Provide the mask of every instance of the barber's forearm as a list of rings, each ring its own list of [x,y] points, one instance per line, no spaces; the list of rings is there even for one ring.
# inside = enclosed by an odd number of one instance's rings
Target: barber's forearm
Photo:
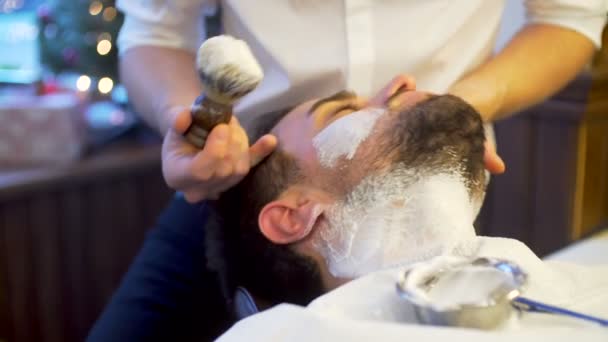
[[[180,105],[189,106],[201,92],[201,86],[195,68],[195,56],[188,51],[161,47],[147,46],[130,48],[120,59],[120,66],[121,78],[129,93],[130,98],[136,109],[147,123],[164,135],[172,124],[169,114],[171,108]]]
[[[564,28],[547,24],[531,24],[520,30],[502,51],[454,85],[449,92],[459,96],[466,100],[479,110],[485,121],[491,121],[502,118],[542,101],[559,90],[575,77],[586,64],[595,51],[593,43],[580,33]]]

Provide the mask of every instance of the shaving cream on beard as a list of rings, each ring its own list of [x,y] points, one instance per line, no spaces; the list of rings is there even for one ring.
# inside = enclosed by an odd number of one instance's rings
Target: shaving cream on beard
[[[380,108],[367,108],[342,117],[333,122],[316,135],[313,140],[313,145],[317,153],[318,160],[322,166],[329,168],[335,166],[336,161],[341,157],[345,157],[349,160],[353,158],[361,142],[365,141],[372,131],[378,118],[386,111]]]
[[[475,235],[473,224],[478,206],[471,201],[467,187],[463,178],[457,171],[423,175],[405,167],[399,167],[385,175],[371,176],[365,179],[348,194],[345,200],[335,205],[326,212],[328,222],[316,239],[315,245],[320,253],[325,257],[330,273],[336,277],[353,278],[378,270],[424,260],[458,250],[460,254],[473,253],[466,251],[468,243]]]

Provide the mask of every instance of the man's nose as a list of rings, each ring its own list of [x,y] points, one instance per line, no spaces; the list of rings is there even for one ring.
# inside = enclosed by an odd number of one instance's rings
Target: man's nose
[[[399,105],[399,103],[396,103],[396,96],[406,91],[412,91],[416,89],[416,81],[414,77],[409,75],[400,74],[394,78],[381,90],[370,100],[370,105],[375,106],[385,106],[390,108],[395,107]]]

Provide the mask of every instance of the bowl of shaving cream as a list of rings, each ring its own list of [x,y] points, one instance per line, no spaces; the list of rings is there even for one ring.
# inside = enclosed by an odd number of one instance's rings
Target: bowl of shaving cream
[[[491,258],[479,258],[473,259],[448,256],[435,258],[430,261],[417,264],[409,268],[402,273],[396,285],[399,297],[413,307],[419,322],[424,324],[473,328],[488,330],[498,328],[510,319],[515,311],[511,302],[522,293],[526,285],[528,276],[518,265],[506,260]]]

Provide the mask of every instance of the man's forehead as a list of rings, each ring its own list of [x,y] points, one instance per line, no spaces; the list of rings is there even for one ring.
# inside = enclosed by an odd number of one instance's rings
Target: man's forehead
[[[289,111],[279,120],[275,124],[271,131],[271,133],[275,134],[287,123],[292,120],[296,120],[300,118],[305,118],[311,107],[318,99],[311,99],[300,104],[295,107]]]
[[[330,102],[337,101],[341,101],[357,97],[357,95],[355,92],[348,90],[342,90],[326,97],[318,98],[314,98],[303,102],[296,106],[275,125],[275,129],[273,131],[283,122],[301,117],[307,117],[311,115],[318,109],[325,104]]]
[[[255,120],[243,120],[241,116],[239,118],[241,125],[245,131],[249,139],[250,144],[254,144],[258,139],[267,134],[273,134],[276,136],[275,130],[279,123],[285,119],[294,109],[292,108],[286,108],[266,113],[258,116],[257,116]]]

